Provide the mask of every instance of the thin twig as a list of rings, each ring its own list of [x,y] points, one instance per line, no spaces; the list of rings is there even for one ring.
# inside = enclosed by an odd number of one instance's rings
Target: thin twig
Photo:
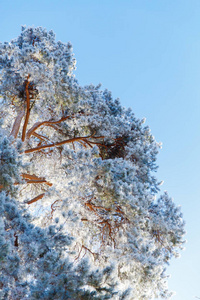
[[[48,138],[42,135],[35,132],[32,134],[39,139],[43,141],[48,141],[46,140],[50,141]]]
[[[48,125],[57,124],[62,122],[70,118],[72,118],[75,116],[66,116],[68,117],[63,117],[59,120],[55,121],[50,121],[36,122],[28,131],[26,136],[28,140],[29,137],[30,139],[30,137],[35,131],[37,129],[43,125]]]

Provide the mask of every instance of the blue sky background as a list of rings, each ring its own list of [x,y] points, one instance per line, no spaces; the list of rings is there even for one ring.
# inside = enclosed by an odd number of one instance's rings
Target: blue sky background
[[[176,291],[175,300],[191,300],[200,295],[200,142],[200,0],[105,0],[64,0],[36,0],[32,1],[24,0],[0,0],[0,41],[8,41],[19,35],[21,25],[29,25],[42,26],[55,31],[57,39],[63,42],[72,42],[77,63],[76,77],[81,85],[102,83],[102,88],[107,88],[112,91],[114,98],[119,97],[123,106],[131,107],[138,118],[146,117],[146,124],[149,125],[157,141],[163,142],[163,147],[158,157],[159,169],[157,175],[160,180],[165,180],[161,190],[167,190],[177,204],[181,204],[186,222],[187,238],[186,250],[182,254],[180,259],[172,261],[168,271],[171,275],[169,282],[169,288]]]

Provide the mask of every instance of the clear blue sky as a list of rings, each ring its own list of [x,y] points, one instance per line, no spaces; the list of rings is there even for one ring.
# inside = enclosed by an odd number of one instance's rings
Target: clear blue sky
[[[7,41],[18,36],[20,32],[20,26],[25,24],[45,27],[54,30],[58,40],[72,42],[77,63],[76,77],[81,84],[102,83],[103,87],[112,91],[114,97],[119,97],[123,106],[131,107],[138,118],[145,117],[157,141],[163,141],[163,148],[160,153],[158,159],[159,170],[157,174],[160,180],[165,180],[161,190],[167,190],[177,204],[181,205],[187,225],[186,248],[180,259],[172,261],[168,271],[171,275],[168,286],[177,293],[173,300],[191,300],[200,295],[200,140],[200,0],[105,0],[70,0],[39,0],[30,1],[20,0],[0,0],[0,41]]]

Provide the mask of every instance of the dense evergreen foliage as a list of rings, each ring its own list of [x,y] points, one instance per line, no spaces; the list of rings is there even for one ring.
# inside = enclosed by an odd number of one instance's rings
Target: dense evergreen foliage
[[[143,125],[144,121],[136,119],[131,110],[122,108],[118,100],[113,100],[110,92],[100,90],[100,86],[80,86],[74,76],[75,63],[71,44],[56,43],[54,33],[41,28],[29,28],[23,27],[21,35],[9,43],[0,44],[0,116],[1,120],[0,155],[0,290],[1,299],[149,299],[159,296],[169,298],[165,269],[171,258],[176,257],[183,244],[184,224],[181,213],[167,193],[158,197],[160,183],[153,174],[157,170],[156,157],[160,146],[151,134],[149,128]]]

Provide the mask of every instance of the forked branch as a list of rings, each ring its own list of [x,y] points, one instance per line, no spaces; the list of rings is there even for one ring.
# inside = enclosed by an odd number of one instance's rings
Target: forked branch
[[[95,257],[97,254],[97,253],[92,252],[90,249],[83,245],[82,245],[77,257],[76,256],[75,261],[79,259],[81,254],[82,250],[85,250],[85,252],[83,256],[82,255],[82,259],[86,254],[86,252],[88,252],[93,255],[94,259]]]
[[[28,140],[38,128],[44,125],[47,125],[58,124],[70,118],[73,118],[73,116],[66,116],[68,117],[63,117],[59,120],[55,121],[48,121],[38,122],[33,125],[28,131],[26,137]]]
[[[25,179],[27,183],[44,183],[49,186],[53,186],[51,185],[53,184],[47,181],[46,180],[45,178],[36,176],[37,175],[32,175],[23,173],[22,175],[21,173],[22,178],[24,178]]]

